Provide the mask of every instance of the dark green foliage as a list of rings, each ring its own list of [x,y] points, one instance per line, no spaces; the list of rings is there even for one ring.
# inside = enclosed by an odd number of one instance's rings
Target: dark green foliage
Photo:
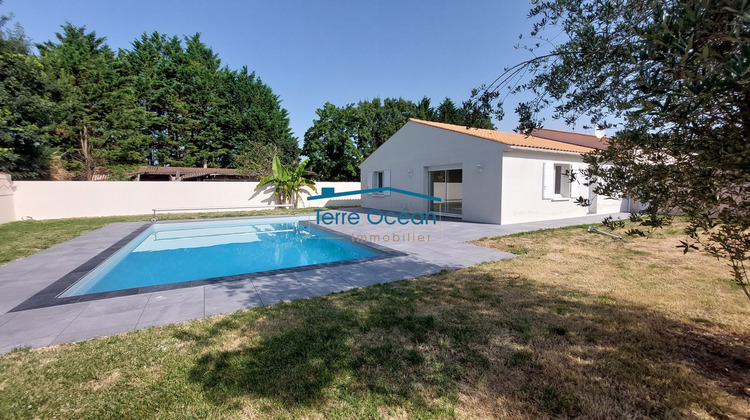
[[[54,127],[51,144],[59,151],[67,169],[78,173],[82,179],[91,180],[97,167],[103,166],[104,150],[111,148],[107,119],[115,111],[119,104],[115,101],[116,95],[114,88],[117,79],[114,69],[114,53],[95,32],[87,32],[84,27],[76,27],[67,22],[62,28],[62,33],[56,33],[57,43],[51,41],[37,45],[40,55],[40,61],[45,73],[54,85],[59,95],[54,98],[55,104]]]
[[[49,160],[49,146],[45,128],[50,122],[52,104],[49,99],[50,87],[37,60],[30,53],[30,45],[20,26],[6,30],[5,26],[10,18],[0,15],[0,171],[8,172],[18,179],[42,177],[46,172]]]
[[[623,228],[625,227],[625,223],[624,221],[619,219],[619,218],[616,220],[611,217],[612,216],[608,216],[602,220],[602,225],[606,227],[611,231],[613,231],[618,228]]]
[[[184,166],[232,167],[238,164],[236,157],[247,145],[254,143],[278,149],[283,162],[289,163],[297,160],[299,152],[297,144],[291,133],[287,111],[280,107],[279,97],[246,67],[236,71],[220,67],[218,56],[201,41],[198,34],[184,39],[184,43],[176,36],[171,37],[155,32],[150,35],[144,34],[134,42],[132,50],[119,52],[118,57],[130,79],[136,105],[142,107],[149,115],[143,130],[150,142],[141,160],[150,164]]]
[[[636,236],[645,237],[647,236],[645,232],[640,229],[636,228],[629,228],[625,233],[626,235],[631,236]]]
[[[470,101],[465,102],[458,108],[448,97],[437,107],[432,106],[429,98],[425,97],[417,103],[401,98],[377,98],[340,107],[327,103],[316,111],[318,117],[305,135],[302,153],[310,158],[310,169],[316,173],[319,179],[331,181],[359,181],[359,164],[404,125],[411,118],[482,128],[494,129],[490,113],[484,108]]]
[[[243,144],[238,151],[238,153],[234,156],[235,166],[240,174],[248,177],[253,180],[259,180],[265,177],[273,174],[273,158],[279,155],[279,149],[273,144],[266,144],[256,141],[251,140]]]
[[[355,141],[359,139],[354,121],[356,112],[353,106],[339,108],[330,103],[326,103],[323,108],[317,110],[318,119],[313,122],[313,126],[305,132],[304,143],[302,153],[310,159],[309,169],[315,173],[317,178],[329,181],[350,181],[358,179],[358,166],[363,158],[362,152]]]
[[[15,178],[41,178],[48,172],[51,153],[60,159],[62,167],[78,179],[91,179],[96,172],[108,172],[112,179],[122,178],[127,171],[144,164],[185,166],[231,167],[247,163],[235,157],[254,145],[277,150],[282,162],[289,164],[298,161],[299,147],[290,130],[287,112],[271,89],[245,67],[235,71],[222,66],[218,56],[202,42],[199,33],[182,39],[158,33],[144,34],[134,41],[130,50],[112,51],[95,32],[66,23],[54,40],[37,45],[39,57],[31,56],[30,47],[21,30],[5,31],[0,37],[0,107],[0,170],[12,172]],[[9,19],[3,17],[0,26]]]
[[[552,108],[555,116],[571,124],[586,116],[592,125],[611,128],[613,119],[618,122],[619,131],[608,142],[608,148],[585,156],[583,161],[589,165],[582,173],[588,183],[596,183],[595,192],[599,195],[630,198],[649,205],[645,224],[650,232],[632,229],[631,235],[646,235],[663,224],[660,214],[679,213],[689,217],[688,240],[681,246],[686,252],[700,244],[705,251],[730,262],[735,280],[750,298],[750,284],[745,266],[750,254],[750,48],[750,2],[743,0],[636,1],[631,0],[582,1],[551,0],[535,2],[529,16],[536,20],[527,49],[534,51],[535,58],[512,67],[482,91],[491,93],[509,85],[512,91],[530,90],[536,98],[519,106],[520,129],[527,132],[543,123],[537,115],[543,108]],[[519,83],[518,79],[525,71],[532,77]]]

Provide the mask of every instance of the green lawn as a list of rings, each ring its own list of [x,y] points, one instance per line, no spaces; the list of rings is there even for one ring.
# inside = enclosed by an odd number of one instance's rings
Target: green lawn
[[[517,258],[419,278],[169,326],[137,331],[124,335],[36,350],[22,350],[0,357],[0,418],[90,418],[441,417],[530,419],[544,417],[617,418],[750,418],[750,404],[742,389],[750,384],[750,303],[731,283],[726,265],[700,254],[684,256],[674,247],[681,226],[673,226],[649,239],[640,238],[626,244],[580,229],[561,229],[478,241],[481,245],[519,252]]]
[[[100,228],[109,223],[117,222],[150,221],[152,215],[138,215],[134,216],[123,216],[63,219],[32,221],[20,221],[0,224],[0,265],[30,255],[59,243],[69,240],[85,232]],[[252,216],[282,214],[290,214],[290,209],[271,209],[266,210],[243,212],[182,213],[164,214],[158,214],[159,220]],[[303,213],[312,212],[314,209],[307,208],[295,210],[295,213]]]

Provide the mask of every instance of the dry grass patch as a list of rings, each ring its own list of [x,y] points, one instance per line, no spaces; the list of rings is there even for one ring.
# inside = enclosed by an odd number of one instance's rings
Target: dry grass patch
[[[582,294],[591,295],[603,302],[629,302],[641,306],[663,311],[667,316],[707,323],[719,323],[725,332],[747,333],[748,300],[737,294],[738,289],[730,282],[730,270],[726,263],[698,251],[685,255],[676,246],[685,226],[684,222],[677,222],[665,229],[657,232],[650,238],[628,238],[631,242],[625,243],[600,235],[587,233],[581,229],[571,230],[555,230],[479,240],[477,244],[510,252],[520,248],[534,250],[514,259],[502,263],[504,275],[522,277],[541,285],[573,289],[566,298],[575,300]],[[626,227],[613,232],[620,235],[630,226]]]
[[[96,391],[114,384],[120,379],[121,375],[119,369],[115,369],[107,375],[100,379],[99,378],[91,380],[82,384],[81,385],[81,389],[88,391]]]

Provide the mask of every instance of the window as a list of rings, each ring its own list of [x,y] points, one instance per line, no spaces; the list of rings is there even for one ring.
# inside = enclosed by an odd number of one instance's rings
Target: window
[[[558,164],[554,164],[554,195],[559,198],[561,197],[566,198],[570,198],[570,181],[569,177],[570,171],[570,165]]]
[[[390,187],[391,186],[390,179],[390,170],[384,170],[380,171],[369,172],[367,176],[367,184],[369,189],[374,189]],[[383,197],[381,196],[390,196],[390,191],[386,191],[372,192],[369,195]]]
[[[380,188],[384,186],[383,181],[383,172],[381,171],[377,171],[379,172],[375,172],[375,176],[373,188]]]
[[[542,198],[552,200],[566,200],[577,195],[577,182],[570,183],[570,173],[577,172],[578,164],[565,164],[550,162],[544,162]]]

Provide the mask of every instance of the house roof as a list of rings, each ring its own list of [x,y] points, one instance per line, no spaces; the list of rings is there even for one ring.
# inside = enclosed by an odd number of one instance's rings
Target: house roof
[[[178,172],[183,179],[199,177],[212,174],[217,175],[231,175],[238,176],[237,170],[229,168],[202,168],[163,166],[142,166],[137,169],[139,170],[126,174],[129,176],[134,176],[139,174],[146,175],[170,175],[175,176]]]
[[[474,128],[444,123],[434,122],[410,118],[409,121],[425,125],[497,142],[507,145],[577,153],[587,153],[607,147],[607,142],[599,142],[595,136],[569,132],[562,132],[554,130],[539,130],[528,136],[517,133],[503,132],[494,130]],[[575,143],[583,143],[584,145]],[[556,139],[548,138],[555,137]]]

